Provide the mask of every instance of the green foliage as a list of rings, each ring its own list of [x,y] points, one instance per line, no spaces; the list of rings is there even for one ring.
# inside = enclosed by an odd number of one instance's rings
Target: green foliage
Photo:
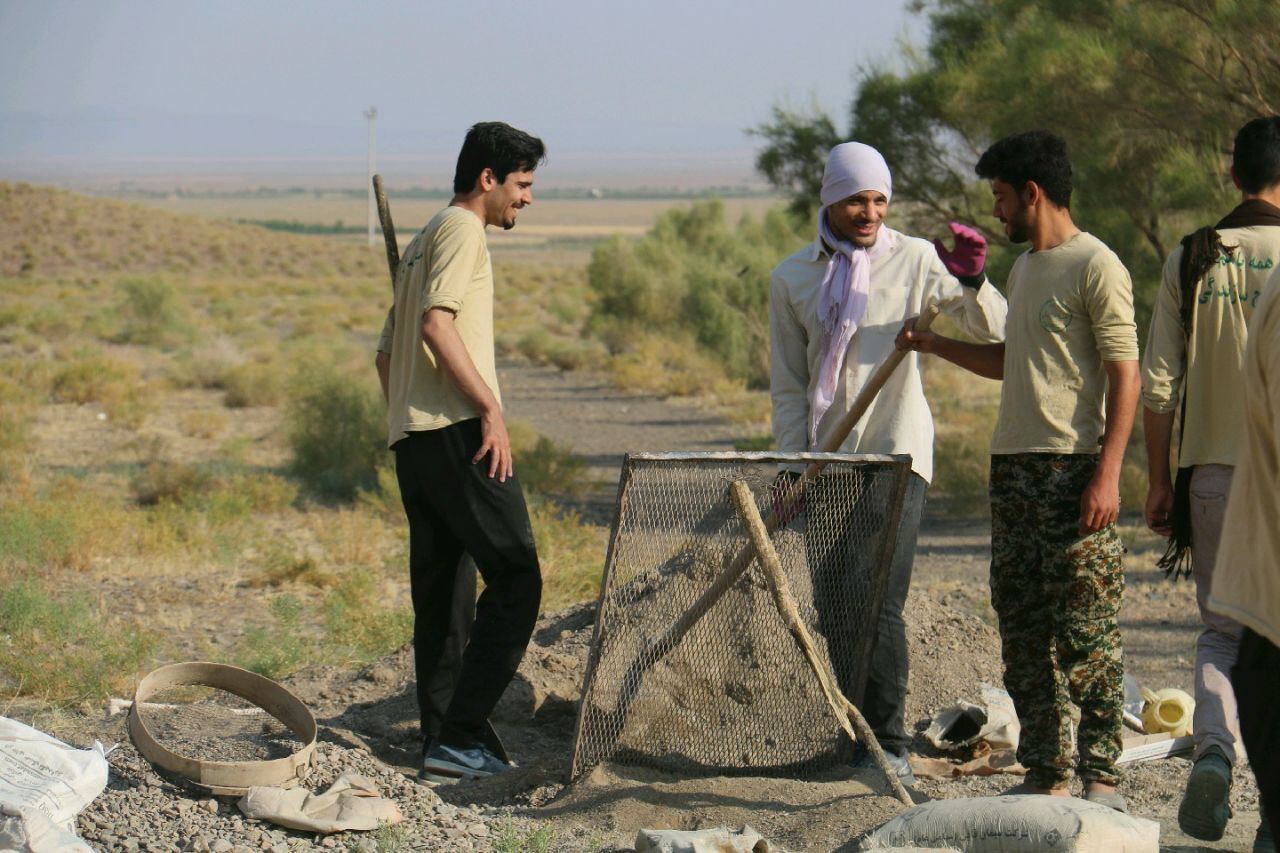
[[[545,495],[580,495],[590,484],[585,475],[585,459],[574,454],[568,446],[560,444],[521,422],[511,422],[508,427],[515,463],[515,470],[526,493]]]
[[[279,678],[290,674],[309,658],[312,645],[301,635],[302,602],[294,595],[282,594],[272,598],[271,607],[274,624],[269,627],[251,626],[247,628],[239,649],[237,663],[244,668],[270,678]]]
[[[10,572],[0,572],[8,576],[0,584],[0,691],[7,695],[32,695],[58,702],[99,701],[126,687],[154,646],[154,639],[138,627],[116,623],[108,618],[103,607],[84,593],[54,593],[44,587],[34,576]]]
[[[228,367],[218,378],[218,384],[225,389],[224,404],[230,408],[241,408],[253,406],[267,406],[277,404],[283,395],[285,383],[278,366],[272,364],[255,362],[247,362]]]
[[[782,211],[771,211],[762,222],[745,216],[735,229],[727,225],[722,201],[714,199],[665,213],[646,236],[638,242],[616,238],[594,249],[589,269],[589,283],[596,296],[591,325],[618,352],[627,350],[628,338],[654,331],[671,338],[689,337],[718,360],[724,373],[753,387],[768,386],[767,302],[770,272],[780,259],[805,241]]]
[[[328,595],[325,602],[325,621],[329,640],[348,660],[367,661],[388,653],[410,640],[413,628],[413,613],[408,605],[389,605],[374,574],[367,571],[354,571],[346,576]]]
[[[65,562],[76,544],[75,520],[67,514],[57,512],[49,502],[6,501],[0,504],[0,569],[16,566],[35,568]]]
[[[330,367],[316,367],[300,375],[295,394],[287,405],[288,437],[293,456],[290,469],[310,491],[320,497],[342,501],[351,501],[361,489],[370,489],[377,484],[378,468],[387,458],[385,405],[375,389],[354,381]]]
[[[1146,326],[1162,261],[1182,233],[1220,216],[1236,198],[1226,168],[1234,134],[1250,118],[1279,112],[1280,69],[1271,35],[1280,28],[1280,5],[1268,0],[1221,0],[1210,5],[1152,0],[1028,3],[1017,0],[923,0],[916,6],[930,18],[930,38],[923,52],[908,51],[908,70],[902,74],[875,68],[865,71],[852,101],[849,131],[844,135],[877,146],[894,170],[895,202],[914,202],[918,231],[943,234],[947,219],[966,219],[984,230],[993,244],[992,270],[1001,278],[1012,256],[1007,241],[987,212],[990,196],[974,177],[972,167],[985,146],[1006,134],[1044,126],[1067,138],[1077,181],[1072,207],[1077,222],[1116,250],[1133,275],[1140,324]],[[823,114],[799,115],[775,109],[773,120],[756,130],[768,142],[756,164],[775,185],[793,194],[795,207],[812,206],[823,160],[816,150],[832,138],[833,121]]]
[[[767,141],[756,160],[756,167],[774,186],[787,192],[791,199],[790,210],[799,217],[809,218],[817,207],[826,157],[831,148],[843,141],[830,117],[814,106],[806,113],[794,112],[775,105],[772,111],[772,121],[754,128],[751,132]]]
[[[563,510],[554,503],[534,497],[529,500],[529,513],[543,578],[542,609],[548,611],[593,598],[599,593],[606,544],[604,528],[584,524],[579,514],[571,510]]]
[[[757,451],[767,451],[775,449],[775,442],[772,434],[765,434],[741,439],[733,441],[735,450],[748,452]]]
[[[193,332],[187,321],[187,309],[173,285],[166,281],[154,278],[131,278],[120,281],[117,287],[120,299],[116,309],[122,321],[118,340],[125,343],[154,346],[171,346],[191,337]]]
[[[508,816],[497,823],[493,840],[494,849],[499,853],[547,853],[555,848],[558,837],[553,827],[549,824],[530,826],[519,825]]]

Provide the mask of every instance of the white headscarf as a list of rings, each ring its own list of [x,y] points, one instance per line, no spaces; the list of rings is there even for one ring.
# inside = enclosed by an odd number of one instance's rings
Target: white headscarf
[[[811,393],[809,433],[810,449],[816,449],[818,424],[833,402],[851,340],[864,316],[869,295],[871,262],[891,250],[891,239],[883,226],[878,233],[876,243],[866,249],[837,236],[827,223],[826,211],[829,206],[865,190],[879,191],[891,199],[891,174],[883,156],[875,149],[862,143],[848,141],[832,149],[827,159],[820,196],[822,206],[817,214],[819,235],[832,251],[818,297],[818,319],[823,331],[824,352],[818,379]]]

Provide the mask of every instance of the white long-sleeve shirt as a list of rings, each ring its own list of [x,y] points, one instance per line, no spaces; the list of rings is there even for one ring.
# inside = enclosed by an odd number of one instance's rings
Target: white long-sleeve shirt
[[[882,227],[878,239],[891,241],[891,250],[871,263],[869,300],[863,321],[852,338],[832,405],[818,426],[816,446],[808,446],[809,399],[823,359],[823,337],[817,313],[817,299],[830,255],[820,238],[787,258],[773,272],[770,288],[771,393],[773,405],[773,433],[779,451],[802,452],[819,449],[875,370],[894,350],[894,339],[906,318],[918,315],[926,303],[933,302],[980,343],[1003,341],[1007,306],[1004,298],[987,280],[978,288],[965,287],[947,271],[930,242]],[[841,452],[911,454],[913,471],[927,481],[932,480],[934,423],[924,393],[918,353],[910,351],[840,447]]]

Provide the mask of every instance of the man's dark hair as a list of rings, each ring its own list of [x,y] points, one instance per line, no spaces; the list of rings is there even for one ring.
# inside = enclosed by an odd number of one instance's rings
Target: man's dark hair
[[[1243,191],[1252,194],[1260,193],[1280,182],[1280,116],[1268,116],[1254,119],[1243,126],[1235,136],[1232,167]]]
[[[1059,136],[1046,130],[1033,130],[1005,137],[992,145],[983,153],[974,169],[979,177],[990,180],[999,179],[1010,185],[1021,195],[1029,181],[1034,181],[1043,190],[1046,197],[1058,207],[1069,208],[1072,189],[1072,168],[1067,155],[1066,142]]]
[[[546,159],[545,146],[540,139],[501,122],[480,122],[469,129],[458,157],[454,180],[454,192],[458,194],[471,192],[484,168],[491,168],[497,181],[502,184],[511,172],[533,170]]]

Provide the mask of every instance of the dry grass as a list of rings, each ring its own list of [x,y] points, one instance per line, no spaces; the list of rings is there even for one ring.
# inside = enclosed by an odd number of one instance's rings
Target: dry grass
[[[202,656],[247,662],[279,674],[304,661],[354,662],[404,640],[407,622],[406,530],[395,481],[382,450],[358,472],[356,498],[320,504],[290,471],[288,403],[308,388],[299,370],[323,366],[330,378],[330,403],[351,389],[363,397],[342,411],[365,411],[365,397],[376,395],[371,353],[389,301],[383,254],[376,249],[190,217],[43,188],[0,183],[0,447],[0,590],[22,590],[2,603],[43,638],[59,636],[62,647],[0,625],[0,689],[69,703],[122,684],[152,662]],[[585,262],[561,263],[553,251],[516,265],[495,250],[500,350],[559,367],[604,367],[622,384],[666,394],[694,395],[760,433],[767,432],[768,395],[727,380],[720,364],[689,340],[642,332],[622,341],[598,341],[587,329],[595,295],[587,286]],[[545,608],[590,598],[597,591],[607,532],[558,507],[553,500],[584,488],[579,460],[548,437],[515,427],[519,470],[529,489],[532,520],[545,575]],[[994,390],[930,366],[927,379],[939,426],[939,493],[956,502],[983,490]],[[79,614],[92,630],[76,639],[51,622],[59,609]],[[332,445],[319,442],[312,468],[332,468]],[[403,228],[416,215],[406,204],[395,211]],[[97,657],[65,655],[61,648],[97,649]],[[121,637],[120,656],[105,655],[111,637]],[[322,416],[312,436],[334,434]],[[585,208],[617,226],[604,206]],[[67,595],[72,589],[94,589],[91,599]],[[34,679],[41,667],[58,677]],[[529,212],[554,213],[550,202]]]

